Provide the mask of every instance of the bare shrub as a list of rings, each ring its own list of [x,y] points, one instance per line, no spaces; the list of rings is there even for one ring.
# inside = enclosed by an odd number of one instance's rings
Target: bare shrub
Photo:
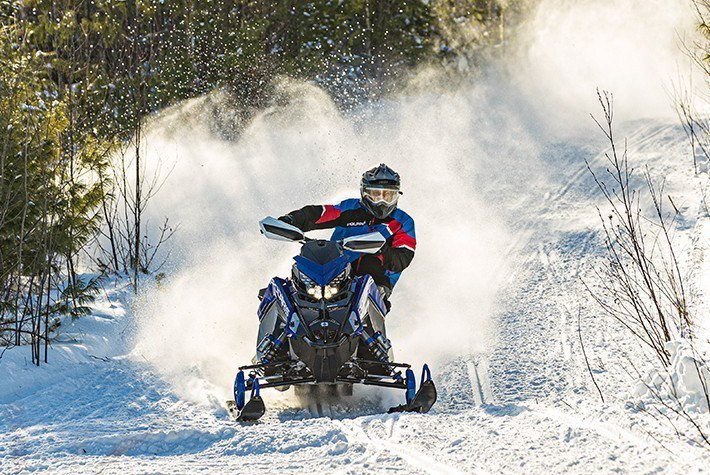
[[[608,214],[598,210],[602,226],[606,258],[596,273],[596,286],[585,284],[591,295],[607,315],[622,325],[646,354],[650,354],[654,373],[658,378],[658,384],[644,380],[638,361],[627,361],[647,388],[646,393],[659,405],[647,411],[652,415],[667,418],[666,412],[671,411],[694,426],[704,442],[710,445],[708,435],[692,412],[687,409],[672,370],[677,363],[678,355],[672,343],[682,339],[688,343],[692,355],[688,356],[710,406],[710,399],[707,361],[699,351],[694,338],[694,322],[688,306],[687,285],[673,241],[673,229],[679,213],[669,196],[665,195],[663,181],[655,182],[646,166],[640,188],[634,186],[634,169],[629,165],[626,142],[622,150],[618,149],[613,128],[613,98],[608,92],[597,92],[604,118],[601,122],[592,116],[610,144],[610,151],[604,154],[607,162],[606,173],[600,176],[587,162],[587,167],[608,205]],[[643,211],[646,203],[652,211],[648,214]]]
[[[148,174],[142,150],[141,137],[141,126],[131,142],[125,144],[123,149],[116,155],[112,168],[113,179],[106,183],[107,189],[102,207],[104,225],[100,233],[101,239],[96,242],[100,255],[94,259],[103,272],[128,274],[133,278],[134,290],[138,287],[139,275],[159,271],[169,257],[169,251],[161,254],[160,249],[177,231],[177,226],[173,226],[167,217],[158,225],[152,228],[143,216],[151,199],[162,189],[172,170],[163,170],[162,164],[156,164],[154,173]]]

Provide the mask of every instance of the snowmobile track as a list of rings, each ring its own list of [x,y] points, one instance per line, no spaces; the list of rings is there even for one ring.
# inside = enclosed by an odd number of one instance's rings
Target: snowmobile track
[[[472,361],[467,359],[466,364],[471,385],[472,394],[476,405],[493,404],[494,402],[489,380],[488,375],[488,364],[487,357],[483,356],[480,356]]]
[[[380,437],[367,430],[367,420],[334,421],[343,431],[348,439],[349,443],[360,444],[366,447],[367,460],[377,457],[383,453],[388,453],[425,473],[435,475],[459,475],[467,473],[480,474],[487,474],[488,472],[475,468],[468,467],[466,471],[461,470],[402,443],[399,434],[401,415],[390,415],[384,421],[387,427],[387,437]]]

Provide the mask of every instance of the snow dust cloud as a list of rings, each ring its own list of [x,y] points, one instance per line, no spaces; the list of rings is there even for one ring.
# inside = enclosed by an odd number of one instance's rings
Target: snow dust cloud
[[[207,395],[227,396],[237,365],[249,363],[255,347],[257,292],[274,275],[289,276],[292,255],[298,253],[298,245],[268,240],[259,235],[257,221],[267,215],[277,216],[307,204],[336,202],[346,197],[358,196],[359,175],[366,169],[385,161],[402,175],[404,193],[399,204],[416,219],[419,246],[412,266],[405,272],[395,292],[389,329],[398,359],[420,364],[435,357],[483,350],[498,278],[503,275],[509,236],[493,207],[486,206],[481,192],[486,186],[482,180],[494,167],[495,158],[477,140],[492,142],[494,130],[487,130],[482,119],[469,111],[481,98],[473,93],[405,98],[382,109],[363,110],[358,125],[341,115],[328,97],[316,86],[285,81],[280,87],[289,104],[259,114],[236,142],[224,141],[213,134],[191,113],[203,105],[201,98],[174,109],[157,122],[146,143],[150,162],[167,161],[172,170],[164,189],[149,205],[153,223],[165,214],[180,226],[170,245],[173,265],[167,269],[168,277],[160,287],[149,287],[140,311],[137,352],[171,376],[186,396],[199,399]],[[510,157],[524,152],[510,141]],[[513,170],[507,180],[516,180]]]
[[[171,254],[165,281],[159,285],[146,283],[138,317],[135,354],[151,362],[190,400],[220,404],[229,396],[236,368],[251,361],[255,347],[257,292],[274,276],[287,276],[299,245],[266,240],[259,234],[257,222],[267,215],[277,216],[307,204],[331,203],[357,195],[361,172],[384,161],[401,174],[403,194],[399,205],[416,219],[417,255],[395,289],[387,327],[398,361],[437,364],[457,355],[485,352],[490,344],[497,293],[515,265],[516,253],[527,236],[517,217],[517,209],[547,186],[551,164],[543,153],[550,131],[576,124],[590,130],[589,112],[595,111],[595,86],[613,90],[628,120],[637,116],[664,115],[672,111],[662,83],[680,57],[671,38],[680,24],[693,18],[679,11],[686,2],[560,2],[545,0],[520,33],[514,68],[498,63],[482,76],[453,86],[437,71],[421,71],[415,86],[394,97],[344,115],[325,92],[314,85],[290,80],[279,81],[280,102],[255,116],[237,139],[224,139],[211,121],[210,108],[221,103],[219,94],[188,101],[165,112],[151,122],[145,146],[150,166],[171,171],[164,186],[148,205],[149,222],[156,225],[166,216],[180,228],[168,245]],[[558,10],[543,15],[542,6],[560,3]]]
[[[516,64],[516,82],[523,92],[537,107],[542,120],[550,120],[563,133],[571,125],[575,127],[589,125],[588,114],[599,110],[595,92],[597,88],[612,92],[615,96],[615,112],[619,121],[646,118],[674,118],[673,101],[674,87],[690,79],[692,61],[682,52],[682,43],[689,45],[697,38],[694,13],[690,0],[541,0],[519,32],[517,46],[521,59]]]

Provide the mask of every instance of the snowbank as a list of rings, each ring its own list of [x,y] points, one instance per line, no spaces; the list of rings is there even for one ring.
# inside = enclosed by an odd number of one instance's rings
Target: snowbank
[[[710,395],[710,370],[697,352],[692,341],[682,339],[666,343],[666,349],[671,353],[671,364],[666,370],[652,369],[637,384],[632,396],[649,403],[667,402],[675,407],[676,403],[687,412],[702,413],[708,413],[710,409],[708,402]]]

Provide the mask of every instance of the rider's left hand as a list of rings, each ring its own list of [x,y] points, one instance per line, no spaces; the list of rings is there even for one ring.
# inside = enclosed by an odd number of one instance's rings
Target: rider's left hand
[[[390,242],[386,240],[382,247],[375,255],[378,256],[382,256],[382,260],[383,264],[387,264],[391,251],[392,248]]]

